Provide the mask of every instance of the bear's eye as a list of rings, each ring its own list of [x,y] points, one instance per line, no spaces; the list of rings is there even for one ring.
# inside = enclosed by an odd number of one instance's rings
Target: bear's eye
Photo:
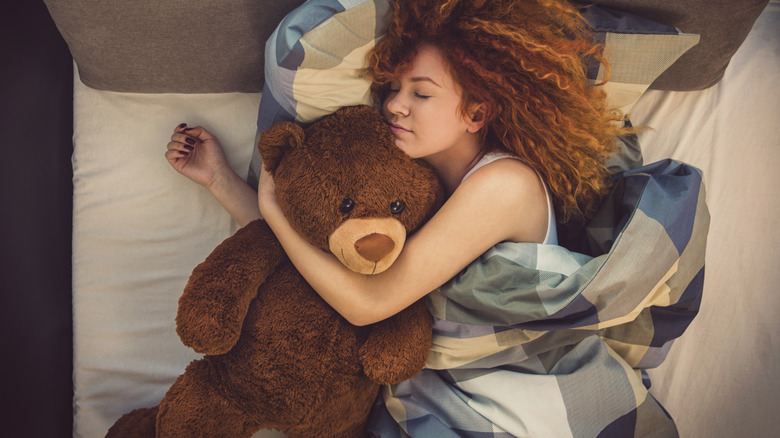
[[[396,214],[398,214],[402,212],[405,208],[405,203],[401,200],[396,200],[391,203],[390,206],[391,213]]]
[[[344,198],[341,203],[339,207],[339,210],[343,213],[349,213],[354,207],[355,206],[354,201],[349,198]]]

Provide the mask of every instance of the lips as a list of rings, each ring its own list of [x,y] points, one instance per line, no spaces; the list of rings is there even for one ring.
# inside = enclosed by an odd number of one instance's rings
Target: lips
[[[390,128],[391,132],[392,132],[397,135],[400,134],[407,133],[411,132],[411,131],[407,129],[393,123],[389,123]]]

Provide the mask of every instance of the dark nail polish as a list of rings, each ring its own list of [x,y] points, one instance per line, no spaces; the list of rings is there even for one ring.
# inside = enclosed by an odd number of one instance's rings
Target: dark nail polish
[[[193,139],[188,137],[188,138],[185,139],[186,142],[191,145],[193,145],[197,142]]]
[[[181,155],[186,156],[190,155],[189,154],[189,152],[187,151],[179,151]]]
[[[186,123],[182,123],[178,126],[179,128],[180,129],[184,128],[188,125]]]
[[[191,151],[195,148],[192,146],[188,145],[184,145],[184,146],[187,150]]]

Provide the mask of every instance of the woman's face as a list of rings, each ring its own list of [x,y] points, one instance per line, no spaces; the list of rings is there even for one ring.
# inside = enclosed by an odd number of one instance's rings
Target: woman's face
[[[479,129],[469,117],[459,110],[463,92],[452,75],[447,62],[437,47],[429,44],[423,44],[419,47],[410,69],[390,84],[390,91],[383,104],[383,113],[387,120],[396,139],[395,144],[412,158],[424,158],[445,152],[464,143],[468,137]]]

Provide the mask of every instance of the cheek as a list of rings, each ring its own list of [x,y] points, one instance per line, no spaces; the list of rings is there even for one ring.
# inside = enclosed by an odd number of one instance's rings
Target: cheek
[[[390,99],[386,98],[383,102],[381,106],[380,111],[385,120],[389,120],[392,118],[393,114],[389,109],[389,105]]]
[[[465,131],[468,125],[468,119],[466,115],[462,113],[458,107],[454,106],[450,111],[448,117],[446,117],[446,121],[442,120],[442,125],[446,124],[452,129],[459,131]],[[442,117],[444,120],[445,118],[443,115]]]

